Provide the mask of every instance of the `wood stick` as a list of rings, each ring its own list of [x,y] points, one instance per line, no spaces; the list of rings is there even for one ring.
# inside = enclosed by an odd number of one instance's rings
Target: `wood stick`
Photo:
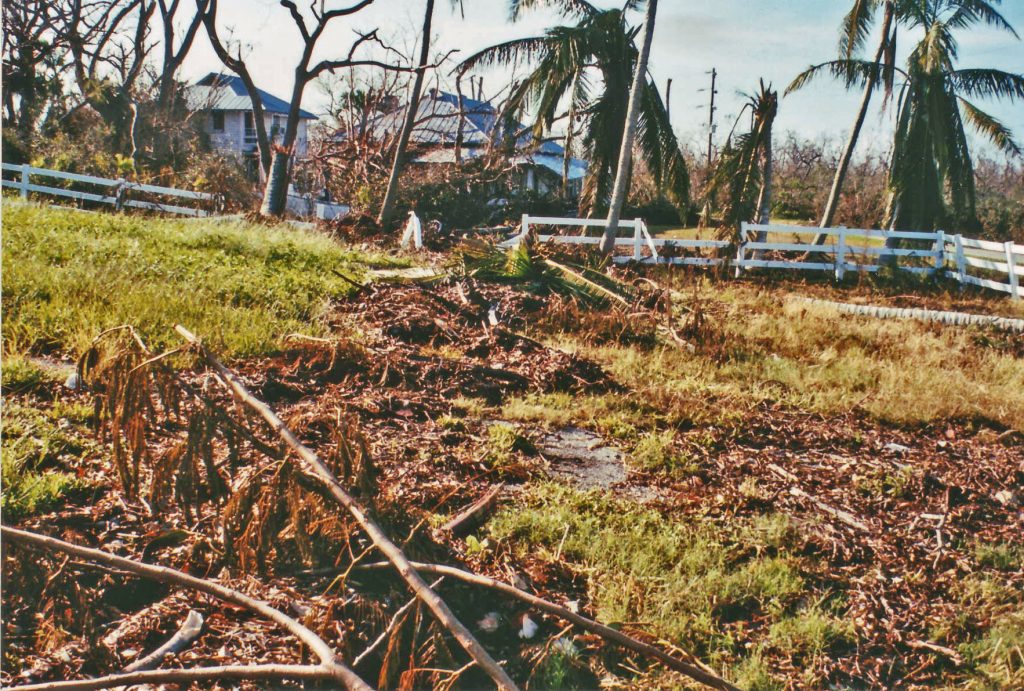
[[[168,654],[179,652],[187,647],[200,635],[204,621],[202,615],[197,611],[191,609],[178,631],[162,645],[149,654],[124,667],[122,673],[150,670],[156,668]]]
[[[496,503],[497,498],[504,486],[500,484],[490,490],[477,500],[461,511],[443,526],[442,530],[450,532],[454,535],[459,535],[473,528],[492,510]]]
[[[446,604],[417,573],[403,553],[370,517],[362,505],[343,488],[333,474],[314,452],[303,444],[267,404],[252,395],[236,375],[205,349],[197,338],[185,327],[177,324],[175,331],[193,345],[239,399],[255,409],[326,486],[336,501],[349,511],[381,552],[385,555],[413,591],[431,610],[437,618],[453,635],[467,652],[492,679],[501,690],[510,691],[517,689],[516,685],[504,670],[490,655],[463,624],[455,616]]]
[[[337,679],[335,672],[331,667],[320,665],[301,665],[267,664],[263,665],[241,665],[206,667],[187,669],[165,669],[113,674],[92,679],[60,681],[5,687],[5,691],[87,691],[139,684],[186,684],[234,679],[241,680],[283,680],[288,679],[333,680]]]
[[[622,632],[585,617],[568,609],[533,595],[511,585],[491,578],[466,571],[451,566],[413,562],[413,567],[422,573],[456,578],[465,582],[493,589],[529,604],[538,609],[546,611],[626,648],[658,660],[668,667],[712,688],[728,691],[740,691],[737,687],[700,664],[691,664],[669,654],[656,647],[638,640]],[[356,565],[356,569],[379,569],[387,567],[387,561],[368,564]],[[696,660],[691,654],[691,659]]]
[[[789,490],[791,495],[808,500],[822,511],[831,515],[847,525],[863,532],[870,533],[870,527],[848,512],[831,506],[794,485]],[[767,463],[768,468],[781,477],[792,482],[798,482],[798,477],[773,463]]]
[[[336,653],[325,641],[299,622],[267,604],[242,593],[209,580],[196,578],[180,571],[163,566],[147,564],[108,553],[104,551],[75,545],[58,539],[6,526],[0,526],[0,535],[5,539],[27,544],[51,551],[61,552],[93,562],[116,568],[164,583],[186,587],[205,593],[255,612],[279,625],[307,645],[321,661],[319,668],[328,671],[332,679],[344,684],[346,688],[367,691],[371,688],[350,669],[336,659]],[[110,685],[127,685],[121,678],[116,684],[108,684],[80,688],[103,688]],[[176,670],[180,672],[190,672],[195,670]],[[136,674],[146,674],[155,672],[137,672]],[[83,680],[84,683],[98,680]]]

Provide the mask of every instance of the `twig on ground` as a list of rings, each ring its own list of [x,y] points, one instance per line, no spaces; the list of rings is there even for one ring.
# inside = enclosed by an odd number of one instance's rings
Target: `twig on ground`
[[[418,601],[418,597],[414,597],[395,612],[388,624],[377,638],[361,653],[355,658],[352,664],[352,668],[357,668],[361,662],[368,658],[390,635],[393,628],[400,622],[403,617]],[[435,580],[430,586],[433,590],[445,579],[442,577]]]

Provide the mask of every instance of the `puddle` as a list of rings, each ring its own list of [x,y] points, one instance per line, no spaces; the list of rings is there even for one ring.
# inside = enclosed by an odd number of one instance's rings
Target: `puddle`
[[[575,427],[568,427],[543,435],[536,442],[538,450],[550,461],[552,476],[562,479],[583,490],[596,489],[610,489],[615,485],[626,480],[626,471],[624,463],[624,453],[616,447],[607,445],[603,437],[590,431]]]

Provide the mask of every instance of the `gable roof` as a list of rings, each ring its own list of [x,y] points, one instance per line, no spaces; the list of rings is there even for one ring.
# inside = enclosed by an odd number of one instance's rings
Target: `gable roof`
[[[253,106],[243,81],[240,76],[211,72],[191,86],[188,91],[189,105],[195,109],[230,111],[253,111]],[[261,89],[257,89],[263,104],[263,108],[266,113],[288,115],[289,103]],[[315,120],[317,116],[310,112],[299,108],[299,118]]]
[[[416,123],[410,139],[417,143],[429,145],[451,144],[455,141],[459,118],[459,97],[454,94],[433,89],[420,100],[417,110]],[[501,135],[498,111],[491,103],[462,96],[463,143],[466,147],[485,146]],[[530,130],[521,123],[513,121],[512,126],[515,132],[521,132],[517,140],[517,149],[528,150],[560,156],[564,155],[564,147],[552,141],[544,141],[537,145]],[[405,108],[398,108],[372,120],[368,127],[384,133],[397,134],[403,125],[405,114]]]

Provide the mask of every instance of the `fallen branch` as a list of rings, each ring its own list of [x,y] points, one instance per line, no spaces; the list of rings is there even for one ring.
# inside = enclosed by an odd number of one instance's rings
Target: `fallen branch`
[[[194,610],[190,610],[178,631],[166,642],[151,653],[126,666],[121,673],[135,672],[154,669],[159,666],[163,659],[169,654],[177,653],[185,649],[200,635],[204,621],[202,615]]]
[[[301,665],[268,664],[207,667],[184,669],[149,670],[129,673],[120,673],[92,679],[50,682],[11,687],[4,687],[10,691],[87,691],[139,684],[187,684],[231,679],[244,680],[278,680],[293,679],[326,680],[338,679],[332,669],[322,665]],[[364,684],[361,688],[370,688]]]
[[[22,543],[47,550],[65,553],[92,562],[115,568],[154,580],[199,591],[255,612],[279,625],[307,645],[320,660],[320,664],[315,666],[273,666],[278,672],[265,672],[272,676],[259,678],[282,678],[286,675],[279,670],[301,671],[303,678],[329,678],[341,683],[348,689],[367,690],[371,688],[349,668],[336,660],[336,654],[326,642],[302,624],[267,604],[235,590],[207,580],[194,577],[180,571],[163,566],[147,564],[108,553],[104,551],[75,545],[58,539],[1,525],[0,534],[4,539]],[[171,682],[176,679],[161,677],[152,678],[138,675],[178,674],[177,680],[185,681],[217,678],[208,676],[216,667],[188,670],[154,670],[111,675],[97,679],[43,684],[25,688],[52,689],[94,689],[148,682]],[[236,666],[219,668],[226,671],[224,678],[258,678],[242,676],[241,670],[260,671],[265,666]]]
[[[524,602],[540,610],[546,611],[628,649],[658,660],[666,666],[712,688],[728,691],[739,691],[737,687],[719,676],[690,655],[692,662],[683,661],[651,645],[636,639],[620,631],[585,617],[568,609],[533,595],[511,585],[491,578],[466,571],[450,566],[415,562],[411,565],[420,573],[443,576],[450,576],[471,584],[493,589]],[[356,565],[356,569],[380,569],[388,566],[387,561],[368,564]]]
[[[455,616],[444,601],[433,591],[414,569],[404,554],[369,516],[360,503],[345,490],[327,467],[312,450],[301,443],[285,424],[267,404],[253,396],[235,374],[205,349],[197,338],[183,326],[178,325],[174,328],[184,339],[193,345],[237,398],[256,410],[325,485],[335,500],[350,512],[377,547],[388,559],[413,591],[431,610],[437,618],[453,635],[467,652],[494,681],[500,689],[509,690],[517,689],[516,685],[504,670],[487,652],[470,632]]]
[[[498,496],[503,489],[503,485],[497,485],[454,517],[443,526],[442,530],[450,532],[454,535],[459,535],[470,530],[477,525],[494,507]]]
[[[847,525],[863,532],[871,533],[870,527],[848,512],[831,506],[794,485],[789,490],[790,494],[809,501],[822,511],[834,517]],[[774,463],[768,463],[768,468],[778,476],[795,483],[799,478]]]

